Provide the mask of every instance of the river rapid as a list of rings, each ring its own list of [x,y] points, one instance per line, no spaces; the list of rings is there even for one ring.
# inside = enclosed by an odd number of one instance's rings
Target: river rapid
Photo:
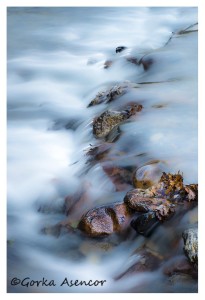
[[[130,81],[137,84],[136,92],[123,95],[118,102],[138,100],[143,106],[142,112],[134,121],[124,123],[120,127],[122,134],[113,144],[108,160],[120,166],[141,166],[153,160],[160,160],[166,163],[166,170],[173,173],[182,172],[185,184],[198,183],[197,132],[197,62],[197,25],[192,26],[190,32],[183,34],[175,34],[197,23],[197,8],[173,7],[150,8],[136,7],[84,7],[38,8],[10,7],[8,11],[8,99],[7,103],[8,121],[7,125],[8,167],[8,292],[15,292],[146,292],[192,292],[197,290],[195,281],[170,282],[163,273],[161,268],[153,272],[146,272],[115,280],[116,276],[133,263],[136,257],[131,255],[137,248],[146,243],[161,255],[173,252],[173,257],[183,256],[183,245],[181,241],[174,247],[175,239],[188,225],[197,221],[197,207],[186,213],[173,226],[160,226],[151,237],[144,237],[133,232],[132,238],[112,241],[112,246],[104,251],[95,246],[99,242],[77,234],[65,233],[57,237],[41,231],[67,218],[64,212],[64,200],[66,196],[77,193],[82,186],[88,187],[89,201],[79,210],[83,212],[99,205],[123,199],[127,190],[116,191],[114,184],[103,170],[100,162],[89,165],[86,154],[90,147],[100,143],[92,134],[92,120],[107,109],[106,103],[87,108],[88,104],[99,92],[125,81]],[[40,285],[13,286],[9,283],[14,276],[21,279],[28,277],[32,280],[54,280],[57,285],[48,287]],[[60,286],[65,277],[70,280],[107,280],[103,286]],[[126,55],[142,58],[145,54],[154,58],[154,63],[146,72],[142,66],[131,63],[125,59]],[[117,46],[127,46],[126,50],[119,53],[114,52]],[[104,68],[104,63],[109,60],[115,62],[108,68]],[[110,106],[117,109],[118,100]]]

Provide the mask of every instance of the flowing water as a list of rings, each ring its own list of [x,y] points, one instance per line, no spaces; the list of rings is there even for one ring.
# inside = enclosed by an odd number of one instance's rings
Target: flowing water
[[[57,237],[43,234],[41,229],[66,219],[63,209],[65,197],[77,192],[84,184],[88,186],[89,202],[85,204],[84,211],[101,204],[123,199],[127,190],[115,192],[115,187],[98,162],[88,167],[86,152],[91,146],[99,143],[92,134],[92,119],[108,108],[105,104],[87,108],[89,103],[99,91],[128,80],[138,84],[137,92],[123,95],[119,101],[132,101],[136,99],[143,105],[143,110],[135,120],[124,124],[120,128],[123,134],[113,145],[109,158],[119,165],[124,166],[128,164],[136,167],[145,164],[151,160],[163,160],[169,172],[183,172],[185,184],[197,183],[197,33],[196,26],[191,27],[190,33],[176,35],[168,42],[172,34],[184,29],[197,22],[197,8],[150,8],[136,7],[68,8],[38,8],[10,7],[8,11],[8,253],[8,291],[13,292],[128,292],[136,291],[147,292],[187,292],[195,290],[195,282],[184,281],[183,285],[169,283],[160,269],[154,272],[147,272],[116,281],[114,278],[131,264],[135,258],[130,254],[145,242],[163,254],[169,252],[175,240],[188,225],[197,219],[197,208],[184,214],[173,229],[162,226],[149,238],[134,234],[134,238],[124,240],[104,252],[91,245],[95,242],[78,235],[68,233]],[[57,283],[55,287],[11,286],[10,281],[13,277],[40,280],[44,277]],[[154,63],[148,71],[125,60],[126,55],[141,57],[146,53],[154,58]],[[104,286],[59,286],[66,276],[70,280],[107,280]],[[173,251],[173,255],[183,255],[182,242]],[[103,68],[105,60],[115,60],[114,65],[107,69]],[[127,46],[126,51],[114,53],[117,46]],[[110,106],[117,107],[117,101]]]

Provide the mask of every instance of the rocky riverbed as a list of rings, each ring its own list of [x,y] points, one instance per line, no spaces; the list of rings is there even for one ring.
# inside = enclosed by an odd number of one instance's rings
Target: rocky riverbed
[[[190,8],[139,8],[111,8],[67,8],[63,10],[59,8],[10,8],[8,14],[8,207],[8,292],[140,292],[198,292],[198,223],[197,140],[197,11]],[[29,277],[37,281],[42,275],[58,283],[68,276],[70,280],[85,280],[84,284],[45,286],[11,286],[12,277],[20,278]],[[101,39],[91,29],[99,17],[98,28]],[[130,33],[130,29],[144,24],[144,30]],[[150,32],[149,22],[154,23],[155,39]],[[31,20],[28,30],[22,26],[27,19]],[[16,33],[22,40],[22,45],[17,44]],[[19,29],[13,26],[19,22]],[[127,24],[123,30],[122,21]],[[43,27],[47,29],[46,39]],[[135,39],[138,33],[140,43]],[[117,39],[113,43],[113,34]],[[88,284],[89,280],[97,284]]]

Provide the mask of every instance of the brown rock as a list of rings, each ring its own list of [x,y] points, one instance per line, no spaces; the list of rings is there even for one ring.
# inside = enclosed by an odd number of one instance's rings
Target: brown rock
[[[111,143],[106,143],[106,142],[100,145],[96,146],[93,147],[92,144],[90,148],[87,152],[86,155],[90,157],[89,160],[89,162],[96,161],[102,161],[107,158],[106,157],[109,152],[111,147]]]
[[[109,235],[113,233],[121,232],[128,227],[132,213],[130,209],[126,207],[125,203],[113,203],[113,204],[96,208],[90,210],[84,215],[82,217],[79,223],[78,228],[87,234],[92,237],[97,237]]]
[[[158,215],[156,216],[164,216],[165,218],[166,214],[168,214],[172,207],[171,203],[164,198],[159,198],[151,196],[145,192],[141,189],[133,189],[127,193],[124,199],[124,202],[132,209],[138,212],[145,212],[156,211]]]
[[[94,120],[93,127],[93,133],[96,137],[101,138],[102,138],[109,134],[113,128],[129,118],[128,114],[127,112],[109,111],[104,112],[104,113]]]
[[[94,134],[96,138],[103,138],[107,136],[115,127],[121,124],[132,116],[136,114],[138,112],[142,110],[142,105],[138,105],[136,104],[123,111],[106,111],[98,117],[94,119],[93,124],[93,134]]]

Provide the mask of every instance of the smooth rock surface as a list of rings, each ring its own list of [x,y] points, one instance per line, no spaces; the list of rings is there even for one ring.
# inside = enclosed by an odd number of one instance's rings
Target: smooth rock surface
[[[87,213],[83,215],[78,225],[78,228],[88,235],[92,237],[99,237],[109,235],[113,233],[118,233],[126,229],[129,225],[130,219],[133,212],[122,202],[118,202],[112,204],[91,209]]]

